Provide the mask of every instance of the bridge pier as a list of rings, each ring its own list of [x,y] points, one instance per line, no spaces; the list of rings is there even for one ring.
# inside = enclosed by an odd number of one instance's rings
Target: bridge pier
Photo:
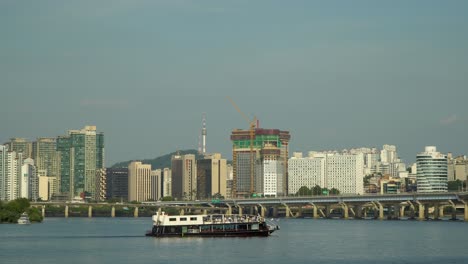
[[[139,210],[138,207],[135,207],[134,212],[134,217],[137,218],[138,218],[139,214]]]
[[[468,203],[464,201],[463,200],[464,204],[464,221],[467,222],[468,222]]]
[[[92,208],[91,204],[88,208],[88,217],[91,218],[92,218]]]
[[[180,217],[181,216],[185,215],[185,209],[181,208],[179,212]]]
[[[348,206],[344,203],[341,204],[342,211],[342,215],[343,219],[346,219],[346,221],[349,217]]]
[[[229,204],[225,204],[229,207],[228,208],[226,215],[231,216],[232,214],[232,208]]]
[[[444,210],[445,206],[440,206],[439,209],[439,213],[438,214],[440,218],[443,218],[444,216]]]
[[[404,218],[405,216],[405,210],[406,206],[404,205],[400,207],[400,211],[399,215],[400,213],[400,218]]]
[[[331,206],[330,205],[326,205],[325,208],[325,218],[328,218],[326,219],[330,218],[331,208]]]
[[[111,217],[114,218],[115,216],[115,208],[116,207],[112,206],[111,211]]]
[[[288,218],[291,216],[291,210],[288,205],[284,204],[283,204],[285,207],[285,217]]]
[[[69,216],[69,206],[67,205],[66,204],[64,214],[65,218],[68,218]]]
[[[237,205],[238,209],[238,215],[241,216],[243,215],[243,210],[241,206],[239,205]]]
[[[357,219],[362,219],[363,207],[358,205],[356,207],[355,205],[354,212],[354,218]]]
[[[319,218],[318,213],[318,209],[316,205],[312,203],[311,205],[313,206],[313,218],[315,219]]]
[[[437,204],[435,204],[433,208],[434,209],[433,214],[433,220],[440,220],[439,215],[439,205]]]
[[[425,207],[422,203],[418,202],[417,201],[418,205],[418,211],[419,209],[418,220],[420,221],[425,220]]]
[[[260,207],[260,216],[263,218],[265,218],[266,212],[266,208],[260,204],[257,205]]]
[[[45,218],[45,205],[43,205],[42,208],[42,217]]]

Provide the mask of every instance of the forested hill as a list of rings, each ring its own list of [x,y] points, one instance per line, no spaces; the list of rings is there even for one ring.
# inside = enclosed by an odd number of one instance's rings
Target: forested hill
[[[171,168],[171,160],[172,156],[178,154],[183,155],[188,154],[192,154],[196,155],[196,159],[197,159],[203,158],[203,156],[198,154],[198,151],[193,149],[189,149],[191,150],[183,150],[175,152],[158,157],[151,159],[149,159],[137,160],[140,161],[144,164],[151,164],[154,171],[156,169]],[[128,161],[119,162],[113,165],[112,168],[126,168],[132,160]]]

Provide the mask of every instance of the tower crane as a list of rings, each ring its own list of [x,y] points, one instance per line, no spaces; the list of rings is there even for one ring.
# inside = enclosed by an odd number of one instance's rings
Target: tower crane
[[[252,120],[247,117],[229,96],[227,96],[228,99],[234,107],[242,116],[249,124],[249,129],[250,145],[249,143],[250,151],[250,196],[255,193],[254,188],[254,151],[253,147],[254,143],[255,131],[257,120],[255,116]],[[237,186],[235,186],[237,183],[236,178],[234,184],[233,182],[234,195],[236,195]],[[237,174],[236,177],[237,179]]]

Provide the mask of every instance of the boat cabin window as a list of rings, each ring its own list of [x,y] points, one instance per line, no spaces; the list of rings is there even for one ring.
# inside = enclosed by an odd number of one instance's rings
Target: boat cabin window
[[[176,218],[169,218],[169,221],[176,221]]]
[[[186,217],[182,217],[181,216],[180,221],[187,221],[187,218]]]
[[[197,219],[197,217],[190,217],[190,221],[196,221]]]

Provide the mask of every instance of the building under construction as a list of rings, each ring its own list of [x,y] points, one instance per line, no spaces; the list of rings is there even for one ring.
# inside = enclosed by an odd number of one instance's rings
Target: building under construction
[[[233,176],[232,197],[262,196],[269,197],[287,196],[288,147],[290,136],[289,131],[282,131],[278,129],[270,129],[254,128],[253,136],[250,130],[243,130],[237,129],[232,131],[231,138],[233,146]]]

